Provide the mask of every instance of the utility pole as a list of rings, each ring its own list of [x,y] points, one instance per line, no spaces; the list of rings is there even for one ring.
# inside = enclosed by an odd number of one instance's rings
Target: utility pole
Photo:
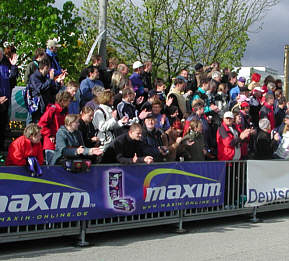
[[[284,50],[285,48],[284,65],[284,84],[285,96],[287,99],[288,101],[289,89],[288,91],[289,85],[289,45],[285,45],[285,46]]]
[[[107,1],[109,0],[99,0],[99,33],[105,31],[102,37],[98,47],[99,53],[99,55],[101,55],[103,61],[102,66],[105,67],[106,67],[107,61],[106,63],[107,58],[106,47],[106,36],[107,18]]]

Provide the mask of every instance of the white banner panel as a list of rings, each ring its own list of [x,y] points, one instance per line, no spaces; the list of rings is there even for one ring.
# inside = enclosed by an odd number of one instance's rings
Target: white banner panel
[[[244,207],[254,207],[263,205],[268,204],[274,202],[283,202],[289,199],[289,161],[251,161],[250,159],[247,163],[247,201]]]
[[[17,86],[13,88],[12,93],[11,99],[11,103],[10,120],[13,121],[26,121],[27,115],[27,110],[25,106],[24,99],[22,93],[22,92],[25,88],[26,87]]]

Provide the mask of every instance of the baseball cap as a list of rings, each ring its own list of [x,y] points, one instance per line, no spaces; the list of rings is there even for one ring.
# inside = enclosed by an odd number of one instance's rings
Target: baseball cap
[[[150,113],[144,118],[147,119],[155,119],[155,116],[151,113]]]
[[[61,47],[61,44],[57,44],[59,43],[55,40],[49,39],[47,42],[47,48],[56,47]]]
[[[245,83],[246,81],[246,79],[244,77],[240,77],[239,76],[238,81]]]
[[[137,61],[133,63],[133,70],[137,69],[144,66],[140,61]]]
[[[250,107],[249,103],[245,101],[241,103],[241,108],[248,107]]]
[[[187,83],[187,79],[184,77],[180,75],[179,75],[175,78],[178,79],[182,80],[186,83]]]
[[[234,116],[232,112],[231,111],[227,111],[226,113],[225,111],[223,118],[230,118],[234,119]]]

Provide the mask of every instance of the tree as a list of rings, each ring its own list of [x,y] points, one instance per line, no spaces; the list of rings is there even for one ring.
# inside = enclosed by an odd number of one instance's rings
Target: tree
[[[56,2],[53,0],[0,0],[0,46],[5,42],[13,42],[16,47],[20,59],[19,63],[23,65],[31,61],[35,49],[40,47],[45,48],[48,39],[57,38],[62,45],[58,54],[63,68],[67,68],[69,72],[72,76],[76,74],[76,70],[74,66],[74,58],[73,54],[78,52],[78,48],[77,41],[80,33],[79,28],[80,18],[76,13],[75,5],[70,1],[66,2],[61,10],[52,5]]]
[[[239,66],[249,39],[248,32],[253,25],[261,21],[267,10],[280,1],[278,0],[163,0],[141,0],[137,1],[129,0],[116,0],[109,1],[108,12],[108,42],[114,47],[127,63],[131,63],[136,60],[151,60],[154,66],[153,76],[164,70],[169,79],[178,73],[180,69],[190,67],[197,62],[208,64],[214,61],[218,61],[224,66]],[[84,9],[85,17],[92,23],[97,24],[96,15],[98,11],[97,1],[91,0],[85,0],[84,5],[89,8]]]

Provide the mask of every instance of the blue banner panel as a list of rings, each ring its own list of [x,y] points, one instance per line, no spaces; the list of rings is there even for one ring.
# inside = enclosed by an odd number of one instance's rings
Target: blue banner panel
[[[209,207],[222,205],[224,201],[225,174],[226,170],[224,162],[205,162],[199,163],[183,162],[181,163],[155,164],[151,165],[109,166],[105,165],[93,166],[88,172],[80,173],[70,173],[59,166],[47,168],[43,166],[43,176],[39,178],[30,177],[25,167],[0,167],[0,226],[12,226],[86,220],[128,215],[193,208]]]

